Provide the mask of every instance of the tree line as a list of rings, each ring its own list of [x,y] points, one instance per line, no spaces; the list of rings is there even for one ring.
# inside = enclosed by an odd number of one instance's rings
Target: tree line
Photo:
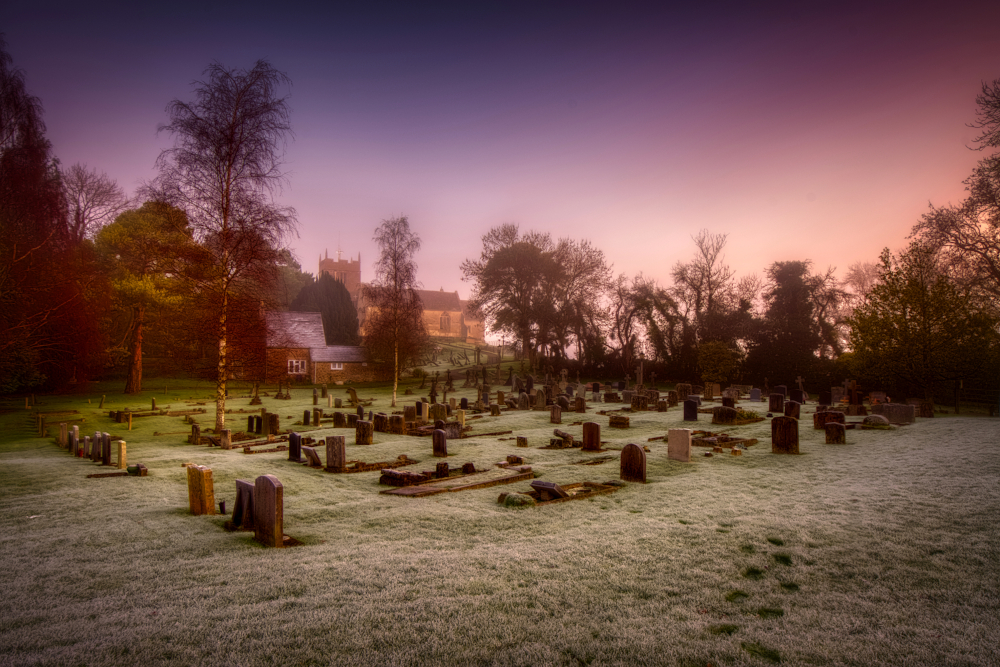
[[[390,367],[394,382],[420,359],[427,343],[415,289],[417,237],[404,216],[383,221],[374,235],[381,250],[374,281],[364,292],[367,340],[359,341],[356,306],[340,281],[306,274],[285,245],[297,226],[295,211],[275,201],[285,181],[283,147],[291,135],[285,75],[262,60],[246,71],[212,64],[194,88],[194,101],[170,101],[162,131],[174,141],[157,159],[158,175],[130,198],[108,176],[82,164],[63,169],[46,138],[40,101],[28,93],[24,78],[0,43],[0,393],[105,377],[110,368],[122,373],[127,393],[141,391],[144,357],[162,360],[171,370],[215,377],[218,412],[223,420],[227,381],[234,376],[251,378],[263,368],[264,311],[286,309],[322,312],[329,344],[364,344]],[[481,253],[460,266],[472,289],[471,307],[480,312],[492,334],[510,342],[532,368],[566,367],[594,377],[624,377],[642,360],[661,378],[679,381],[761,384],[791,383],[798,376],[817,388],[852,376],[872,386],[929,394],[950,383],[966,381],[996,386],[1000,360],[1000,81],[984,84],[978,102],[976,149],[986,153],[968,180],[968,198],[957,206],[933,207],[915,224],[908,248],[851,266],[841,280],[833,267],[818,269],[807,259],[775,262],[758,273],[739,277],[725,262],[726,235],[703,230],[693,236],[693,256],[672,266],[668,286],[644,275],[616,274],[601,249],[586,240],[558,239],[505,222],[483,235]]]

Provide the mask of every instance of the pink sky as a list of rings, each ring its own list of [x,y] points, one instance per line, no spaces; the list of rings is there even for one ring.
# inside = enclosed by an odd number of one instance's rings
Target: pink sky
[[[14,64],[25,71],[29,89],[44,102],[49,137],[62,164],[84,162],[107,172],[129,190],[155,175],[153,161],[169,140],[155,132],[168,100],[193,98],[191,84],[211,61],[245,68],[262,57],[290,75],[295,138],[288,148],[289,185],[281,198],[299,212],[300,236],[289,241],[307,272],[324,249],[362,257],[365,280],[378,251],[370,238],[381,219],[405,213],[424,244],[417,258],[424,287],[470,293],[458,270],[462,259],[478,256],[482,233],[506,220],[559,237],[587,238],[603,249],[617,272],[646,274],[668,285],[671,266],[692,256],[691,236],[701,229],[730,234],[726,260],[740,274],[759,272],[776,260],[812,259],[817,269],[875,260],[883,247],[898,248],[929,202],[940,205],[961,200],[964,180],[981,154],[968,150],[980,82],[1000,77],[1000,9],[993,3],[930,7],[912,3],[811,9],[790,5],[750,10],[724,4],[683,12],[657,6],[627,5],[613,11],[585,5],[491,4],[377,5],[371,10],[328,9],[318,14],[290,5],[281,16],[231,18],[223,8],[179,7],[174,17],[129,5],[96,9],[68,3],[56,11],[16,2],[3,29]]]

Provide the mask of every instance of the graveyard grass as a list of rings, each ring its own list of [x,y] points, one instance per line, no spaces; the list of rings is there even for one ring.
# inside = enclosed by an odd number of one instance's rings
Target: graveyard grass
[[[562,484],[618,479],[618,455],[625,443],[647,444],[647,484],[631,483],[612,495],[546,506],[511,509],[495,503],[500,491],[528,491],[528,482],[417,499],[379,495],[378,473],[330,474],[287,461],[287,452],[252,455],[186,444],[182,417],[137,417],[131,432],[96,408],[103,393],[106,409],[161,407],[202,403],[211,410],[211,386],[192,382],[127,398],[110,385],[91,387],[89,394],[39,397],[40,411],[80,410],[82,434],[102,430],[127,440],[127,461],[148,466],[148,478],[86,478],[109,469],[71,456],[55,444],[59,418],[49,417],[49,438],[37,437],[23,400],[2,402],[0,452],[3,595],[0,601],[0,664],[33,665],[664,665],[994,665],[1000,640],[1000,536],[1000,463],[997,419],[949,415],[886,431],[848,430],[846,445],[824,445],[824,431],[811,429],[814,404],[803,407],[798,457],[771,454],[769,421],[734,427],[681,422],[682,408],[631,415],[630,430],[611,429],[588,400],[588,414],[564,413],[562,428],[581,439],[580,419],[600,422],[606,453],[540,449],[553,434],[548,412],[515,412],[469,421],[479,433],[511,429],[515,433],[448,441],[449,465],[473,462],[482,470],[516,453],[544,479]],[[273,473],[284,485],[284,531],[304,546],[265,550],[248,533],[223,531],[224,517],[189,514],[184,462],[206,465],[213,470],[215,494],[232,512],[236,481]],[[373,446],[355,446],[353,430],[299,428],[306,436],[347,435],[347,458],[381,462],[405,454],[421,462],[411,469],[434,469],[430,439],[376,433]],[[667,460],[665,441],[646,440],[686,426],[759,438],[741,458],[694,447],[690,464]],[[263,406],[280,414],[282,431],[292,428],[312,402],[311,388],[294,387],[290,402],[263,397]],[[357,393],[388,413],[389,389],[360,385]],[[248,396],[234,392],[226,406],[250,411]],[[244,413],[227,417],[235,433],[246,426]],[[575,462],[610,455],[615,459],[592,467]],[[529,448],[516,448],[514,435],[528,435]],[[204,428],[212,426],[212,412],[198,418]],[[475,399],[474,389],[452,394]]]

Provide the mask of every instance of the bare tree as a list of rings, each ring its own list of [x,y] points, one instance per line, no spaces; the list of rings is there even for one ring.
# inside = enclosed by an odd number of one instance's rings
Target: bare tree
[[[100,229],[114,220],[117,215],[127,209],[129,202],[122,188],[105,173],[89,168],[84,164],[76,163],[61,174],[69,216],[69,230],[72,240],[78,242],[94,236]]]
[[[683,306],[694,325],[699,340],[704,339],[709,335],[713,319],[721,314],[732,298],[734,272],[724,262],[723,250],[727,240],[727,234],[713,234],[706,230],[701,230],[693,239],[696,246],[696,257],[687,263],[677,262],[672,270],[674,284],[673,295]]]
[[[380,254],[375,266],[375,281],[363,288],[366,316],[364,328],[366,347],[376,354],[391,354],[393,361],[393,389],[391,406],[395,408],[399,376],[403,367],[422,351],[427,339],[427,335],[422,316],[423,306],[415,290],[419,285],[416,279],[417,266],[413,257],[420,247],[420,238],[410,230],[407,216],[402,216],[382,221],[373,238],[379,244]]]
[[[277,96],[279,87],[291,83],[287,76],[260,59],[251,70],[228,69],[216,62],[205,70],[206,79],[195,83],[195,102],[171,101],[166,108],[171,122],[158,128],[174,136],[175,146],[162,152],[156,162],[161,173],[151,186],[151,194],[185,211],[195,238],[204,249],[206,265],[199,267],[199,293],[212,297],[217,318],[216,431],[224,428],[226,385],[231,363],[227,349],[231,297],[240,290],[274,280],[277,254],[284,239],[296,229],[295,209],[277,205],[274,199],[284,181],[283,146],[291,134],[287,98]]]

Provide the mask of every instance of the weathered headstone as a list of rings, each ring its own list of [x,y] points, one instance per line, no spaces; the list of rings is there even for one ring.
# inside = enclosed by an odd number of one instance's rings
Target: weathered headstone
[[[800,403],[793,400],[790,400],[785,403],[784,408],[784,416],[788,417],[792,417],[798,420],[800,413]]]
[[[283,485],[274,475],[262,475],[255,480],[254,489],[254,521],[255,539],[265,546],[280,548],[284,546],[283,533]]]
[[[373,425],[375,432],[380,432],[382,433],[389,432],[389,416],[384,413],[375,413],[373,420]]]
[[[649,406],[648,396],[643,395],[633,395],[630,402],[630,407],[633,412],[647,411]]]
[[[735,399],[730,396],[725,396],[721,398],[722,406],[731,408],[735,408]]]
[[[771,393],[780,393],[783,398],[788,396],[788,391],[787,386],[783,385],[777,385],[772,389]]]
[[[692,385],[688,383],[680,383],[676,385],[675,390],[678,395],[680,401],[689,396],[692,392]]]
[[[312,401],[314,406],[318,405],[318,401],[319,397],[318,391],[315,387],[312,392]]]
[[[646,483],[646,456],[643,448],[638,445],[630,443],[626,445],[622,450],[620,462],[620,478],[624,481]]]
[[[215,515],[214,486],[211,469],[201,465],[187,465],[187,476],[189,496],[189,507],[192,514],[197,515]]]
[[[790,400],[799,403],[800,405],[806,402],[806,395],[804,391],[797,389],[793,389],[790,393]]]
[[[369,445],[373,444],[373,438],[374,430],[372,422],[358,419],[355,425],[355,445]]]
[[[791,417],[782,416],[773,418],[771,423],[772,437],[772,453],[783,454],[799,454],[799,445],[798,420]]]
[[[191,428],[190,440],[191,444],[197,446],[201,446],[201,441],[200,426],[194,423]]]
[[[679,395],[677,391],[667,391],[667,402],[669,407],[677,406],[680,401]]]
[[[528,447],[528,440],[526,436],[516,436],[516,447]]]
[[[846,429],[844,424],[835,422],[827,422],[824,427],[825,433],[825,444],[846,444]]]
[[[558,404],[553,404],[555,405],[550,406],[550,423],[555,424],[562,424],[561,418],[562,410]]]
[[[334,428],[342,428],[346,427],[346,418],[344,413],[340,412],[333,412],[333,424]]]
[[[683,421],[698,421],[698,405],[696,401],[689,399],[684,401],[683,406]]]
[[[311,446],[303,446],[301,451],[305,454],[306,462],[311,467],[324,467],[315,448]]]
[[[526,393],[522,392],[519,396],[518,401],[518,410],[528,410],[529,406],[529,399]]]
[[[712,424],[732,425],[736,424],[738,419],[738,412],[734,407],[720,406],[712,408]]]
[[[102,465],[107,466],[111,466],[111,441],[109,433],[102,433],[102,451],[101,453]]]
[[[466,397],[462,397],[459,404],[460,404],[460,408],[463,410],[468,410],[469,404],[468,398]]]
[[[600,451],[601,447],[601,429],[599,424],[595,422],[584,422],[583,429],[582,451]]]
[[[544,502],[560,498],[566,498],[570,496],[564,489],[557,484],[552,482],[540,480],[535,480],[530,483],[531,488],[539,494],[539,501]]]
[[[831,423],[836,423],[845,424],[845,413],[838,411],[828,411],[818,411],[813,414],[813,426],[815,430],[820,430],[824,429],[826,424]]]
[[[441,429],[435,429],[432,433],[432,440],[433,456],[438,457],[444,457],[448,456],[447,451],[447,439],[445,431]]]
[[[254,495],[254,484],[250,481],[236,479],[236,499],[231,520],[227,522],[227,526],[234,530],[254,530],[254,525],[253,517],[254,513],[253,497]]]
[[[346,438],[343,436],[328,436],[326,439],[326,470],[335,472],[342,470],[346,467]]]
[[[755,402],[759,402],[762,400],[761,391],[759,388],[751,388],[749,396],[749,400]]]
[[[668,459],[686,462],[690,462],[691,458],[692,438],[690,429],[670,429],[667,434],[668,454]]]
[[[534,410],[544,410],[546,407],[546,397],[544,391],[538,390],[535,396],[535,401]]]
[[[617,428],[626,429],[630,427],[630,419],[628,416],[620,415],[609,415],[609,428]]]
[[[779,392],[769,394],[769,404],[768,411],[774,413],[784,413],[784,395]]]
[[[127,469],[126,445],[126,441],[122,440],[118,440],[118,451],[117,468],[123,470]]]
[[[343,407],[343,399],[341,398],[335,398],[333,407],[339,409]]]

